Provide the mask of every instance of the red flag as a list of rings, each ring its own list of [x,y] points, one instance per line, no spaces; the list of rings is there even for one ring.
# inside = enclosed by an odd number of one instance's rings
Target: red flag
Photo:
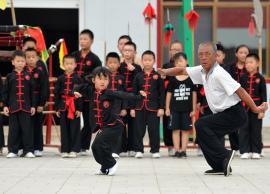
[[[145,21],[150,23],[152,19],[156,18],[156,14],[154,9],[150,3],[148,3],[148,4],[144,10],[143,13],[144,18],[145,16]]]
[[[37,51],[41,53],[41,54],[42,59],[45,63],[46,61],[49,57],[49,55],[46,48],[46,44],[42,31],[39,27],[28,27],[26,30],[26,35],[27,35],[34,38],[37,42]]]
[[[254,21],[253,17],[251,17],[248,28],[248,33],[250,37],[252,37],[256,35],[256,30]]]
[[[196,11],[192,10],[190,11],[189,12],[185,14],[185,18],[188,22],[189,28],[192,30],[196,29],[200,16],[199,15]]]

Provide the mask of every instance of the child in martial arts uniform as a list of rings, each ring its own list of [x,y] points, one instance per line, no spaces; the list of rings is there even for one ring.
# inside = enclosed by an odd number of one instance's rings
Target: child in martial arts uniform
[[[30,49],[28,48],[35,49],[36,51],[37,47],[37,43],[36,39],[35,39],[32,37],[26,37],[25,39],[24,37],[22,49],[24,52],[28,49]],[[38,57],[37,65],[38,69],[40,69],[45,75],[49,76],[48,71],[47,65],[39,58]],[[49,94],[49,89],[47,90],[48,94]]]
[[[142,62],[144,69],[144,71],[137,74],[134,80],[133,87],[133,92],[137,95],[141,89],[146,93],[146,97],[135,103],[135,108],[131,110],[131,114],[134,119],[135,148],[136,153],[135,158],[142,158],[144,150],[143,140],[147,127],[149,135],[151,151],[153,158],[160,158],[159,148],[160,150],[160,129],[159,131],[160,123],[160,117],[162,117],[164,113],[165,99],[164,86],[164,82],[161,78],[159,74],[155,71],[153,67],[155,63],[155,55],[152,51],[148,50],[142,54]]]
[[[253,113],[248,107],[247,111],[248,117],[248,122],[246,126],[240,129],[239,135],[240,147],[241,159],[246,159],[250,158],[255,159],[259,159],[261,158],[260,154],[262,149],[262,120],[264,117],[264,113]],[[263,75],[258,72],[258,68],[260,63],[260,60],[257,54],[252,53],[247,55],[245,65],[247,73],[240,78],[240,82],[242,86],[249,94],[256,104],[259,105],[264,102],[267,102],[267,98],[266,85]]]
[[[119,115],[119,99],[125,99],[134,100],[142,98],[140,95],[135,96],[134,94],[120,91],[113,91],[108,88],[110,82],[111,76],[111,72],[106,68],[102,67],[98,67],[93,71],[92,78],[92,84],[78,86],[74,93],[78,98],[82,95],[79,93],[88,93],[88,96],[90,96],[90,118],[95,122],[94,130],[97,134],[95,139],[92,145],[92,151],[95,159],[101,166],[100,170],[95,174],[103,174],[114,175],[117,169],[117,165],[116,160],[112,157],[112,153],[114,145],[116,144],[124,129],[124,124],[122,120]],[[141,92],[142,96],[146,93]]]
[[[247,55],[249,52],[249,48],[245,45],[241,45],[236,48],[235,57],[236,55],[236,62],[232,64],[227,66],[223,66],[225,70],[227,70],[230,75],[239,83],[240,81],[240,77],[244,74],[246,74],[245,64],[245,60]],[[231,147],[231,149],[235,150],[239,150],[239,130],[229,134],[229,139]]]
[[[78,74],[74,71],[76,67],[76,62],[74,57],[66,55],[63,59],[63,64],[65,69],[65,73],[59,77],[55,85],[54,95],[55,97],[55,105],[56,115],[60,118],[61,140],[61,154],[63,158],[68,158],[66,157],[75,158],[78,152],[80,152],[80,118],[82,107],[82,98],[76,99],[73,93],[74,87],[82,83],[82,81]]]
[[[123,50],[123,54],[124,60],[125,61],[120,64],[119,73],[121,75],[124,77],[124,84],[127,92],[131,92],[133,91],[132,84],[134,79],[137,74],[138,73],[142,71],[141,67],[137,64],[134,61],[136,53],[136,44],[132,42],[128,42],[124,45]],[[126,148],[123,148],[123,152],[127,152],[128,151],[129,156],[134,156],[134,134],[133,123],[133,119],[130,115],[131,102],[128,102],[127,107],[127,114],[125,118],[124,117],[124,121],[127,125],[128,131],[128,137],[127,141],[128,143]]]
[[[94,53],[93,53],[91,49],[94,39],[94,34],[91,30],[87,29],[84,29],[84,30],[80,32],[79,39],[79,44],[81,49],[78,51],[73,52],[71,55],[75,57],[77,65],[75,70],[77,74],[81,77],[84,82],[87,82],[87,76],[92,73],[93,70],[97,67],[102,65],[100,60],[98,56]],[[85,96],[83,98],[82,117],[83,115],[83,127],[80,133],[81,133],[81,154],[83,155],[87,155],[87,150],[89,150],[91,140],[92,132],[91,125],[92,125],[89,121],[89,112],[88,108],[89,106],[89,102]]]
[[[37,64],[38,60],[38,55],[36,50],[32,48],[30,48],[25,51],[26,59],[26,71],[31,75],[35,85],[33,90],[36,101],[37,109],[36,108],[36,113],[32,118],[32,123],[34,136],[34,155],[38,157],[42,157],[43,145],[43,116],[42,112],[44,108],[46,102],[48,98],[48,93],[47,93],[49,85],[48,77],[40,68],[39,69]]]
[[[124,77],[118,73],[118,70],[120,66],[120,57],[117,53],[113,52],[111,52],[107,54],[106,59],[106,66],[111,72],[111,76],[110,85],[109,83],[108,89],[110,89],[113,91],[126,91],[125,88],[124,81]],[[112,154],[114,158],[119,158],[119,154],[122,152],[123,148],[125,149],[127,145],[127,143],[126,139],[127,135],[126,130],[123,130],[122,134],[123,135],[119,137],[119,139],[118,143],[114,146],[115,148],[113,154]],[[127,112],[126,110],[127,106],[127,101],[126,101],[119,99],[119,107],[117,107],[118,109],[116,112],[122,117],[126,116]]]
[[[33,129],[31,126],[31,116],[35,115],[35,110],[34,87],[34,83],[31,76],[28,72],[24,70],[26,63],[25,58],[25,54],[21,51],[15,51],[12,56],[12,63],[15,69],[10,73],[8,74],[5,82],[3,95],[4,97],[4,114],[9,117],[9,123],[8,146],[8,152],[7,158],[13,158],[17,157],[18,150],[22,145],[23,151],[22,156],[29,158],[34,158],[33,149]]]
[[[178,75],[180,76],[171,77],[170,80],[166,97],[166,115],[170,117],[169,128],[173,131],[172,136],[174,145],[175,153],[175,157],[181,158],[182,157],[187,157],[186,152],[189,136],[190,131],[192,128],[192,120],[195,116],[197,96],[196,91],[196,87],[191,80],[188,75]],[[174,55],[174,61],[175,67],[188,67],[187,60],[187,56],[183,53],[178,53]],[[181,132],[181,148],[180,145],[180,130]]]

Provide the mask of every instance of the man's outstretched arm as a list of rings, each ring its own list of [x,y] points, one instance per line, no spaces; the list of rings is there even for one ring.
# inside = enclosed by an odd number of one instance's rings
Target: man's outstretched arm
[[[185,67],[173,67],[175,68],[164,69],[158,68],[158,71],[161,76],[171,76],[184,75],[188,75]]]
[[[253,100],[247,92],[241,87],[238,89],[237,89],[235,93],[236,93],[243,102],[245,102],[245,103],[254,113],[258,113],[265,112],[268,108],[268,104],[265,102],[263,103],[259,106],[256,105]]]

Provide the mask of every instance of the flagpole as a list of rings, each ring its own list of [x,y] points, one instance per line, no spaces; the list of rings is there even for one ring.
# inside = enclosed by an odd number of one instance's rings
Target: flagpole
[[[149,50],[151,50],[151,19],[149,19],[149,36],[148,34],[149,38]],[[147,2],[150,3],[150,0]]]
[[[259,72],[262,73],[262,60],[263,62],[262,55],[262,37],[260,34],[258,37],[258,53],[260,60],[259,68]]]
[[[14,5],[13,0],[10,0],[11,10],[12,18],[12,22],[15,27],[17,25],[16,21],[16,17]]]

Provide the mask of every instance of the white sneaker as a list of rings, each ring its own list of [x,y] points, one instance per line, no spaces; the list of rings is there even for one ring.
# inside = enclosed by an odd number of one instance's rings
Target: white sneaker
[[[123,152],[119,154],[119,157],[128,157],[128,153],[127,152]]]
[[[244,153],[239,157],[242,159],[249,159],[251,157],[250,154],[251,153]]]
[[[141,152],[136,152],[135,158],[139,158],[137,159],[142,158],[143,158],[143,153]]]
[[[76,158],[77,157],[77,153],[75,152],[70,152],[68,156],[70,158]]]
[[[152,158],[160,158],[161,157],[159,152],[154,153],[152,154]]]
[[[63,152],[62,154],[61,152],[61,157],[64,158],[68,158],[69,156],[69,154],[65,152]]]
[[[32,152],[28,152],[25,156],[27,158],[35,158],[35,156]]]
[[[43,156],[42,151],[36,150],[35,149],[34,154],[36,157],[42,157]]]
[[[132,151],[128,151],[128,157],[134,157],[136,153],[137,152]]]
[[[23,155],[23,149],[21,149],[19,150],[17,155],[19,156]]]
[[[110,176],[114,176],[116,172],[118,166],[117,162],[113,167],[109,169],[108,175]]]
[[[104,173],[99,169],[96,173],[95,171],[95,175],[107,175],[108,173],[108,169],[107,171],[106,169],[107,172],[105,173]]]
[[[80,154],[82,155],[80,156],[87,156],[87,150],[81,150]]]
[[[263,157],[265,156],[265,153],[262,149],[261,151],[261,155],[260,153],[261,157]]]
[[[198,147],[197,152],[197,156],[203,156],[203,153],[200,147]]]
[[[174,156],[175,153],[173,148],[168,148],[168,155],[170,156]]]
[[[6,158],[16,158],[18,155],[14,153],[11,152],[7,154]]]
[[[112,157],[116,159],[119,159],[120,157],[118,154],[114,153],[112,153]]]
[[[252,154],[251,158],[254,159],[261,159],[261,155],[258,153],[252,153]]]

